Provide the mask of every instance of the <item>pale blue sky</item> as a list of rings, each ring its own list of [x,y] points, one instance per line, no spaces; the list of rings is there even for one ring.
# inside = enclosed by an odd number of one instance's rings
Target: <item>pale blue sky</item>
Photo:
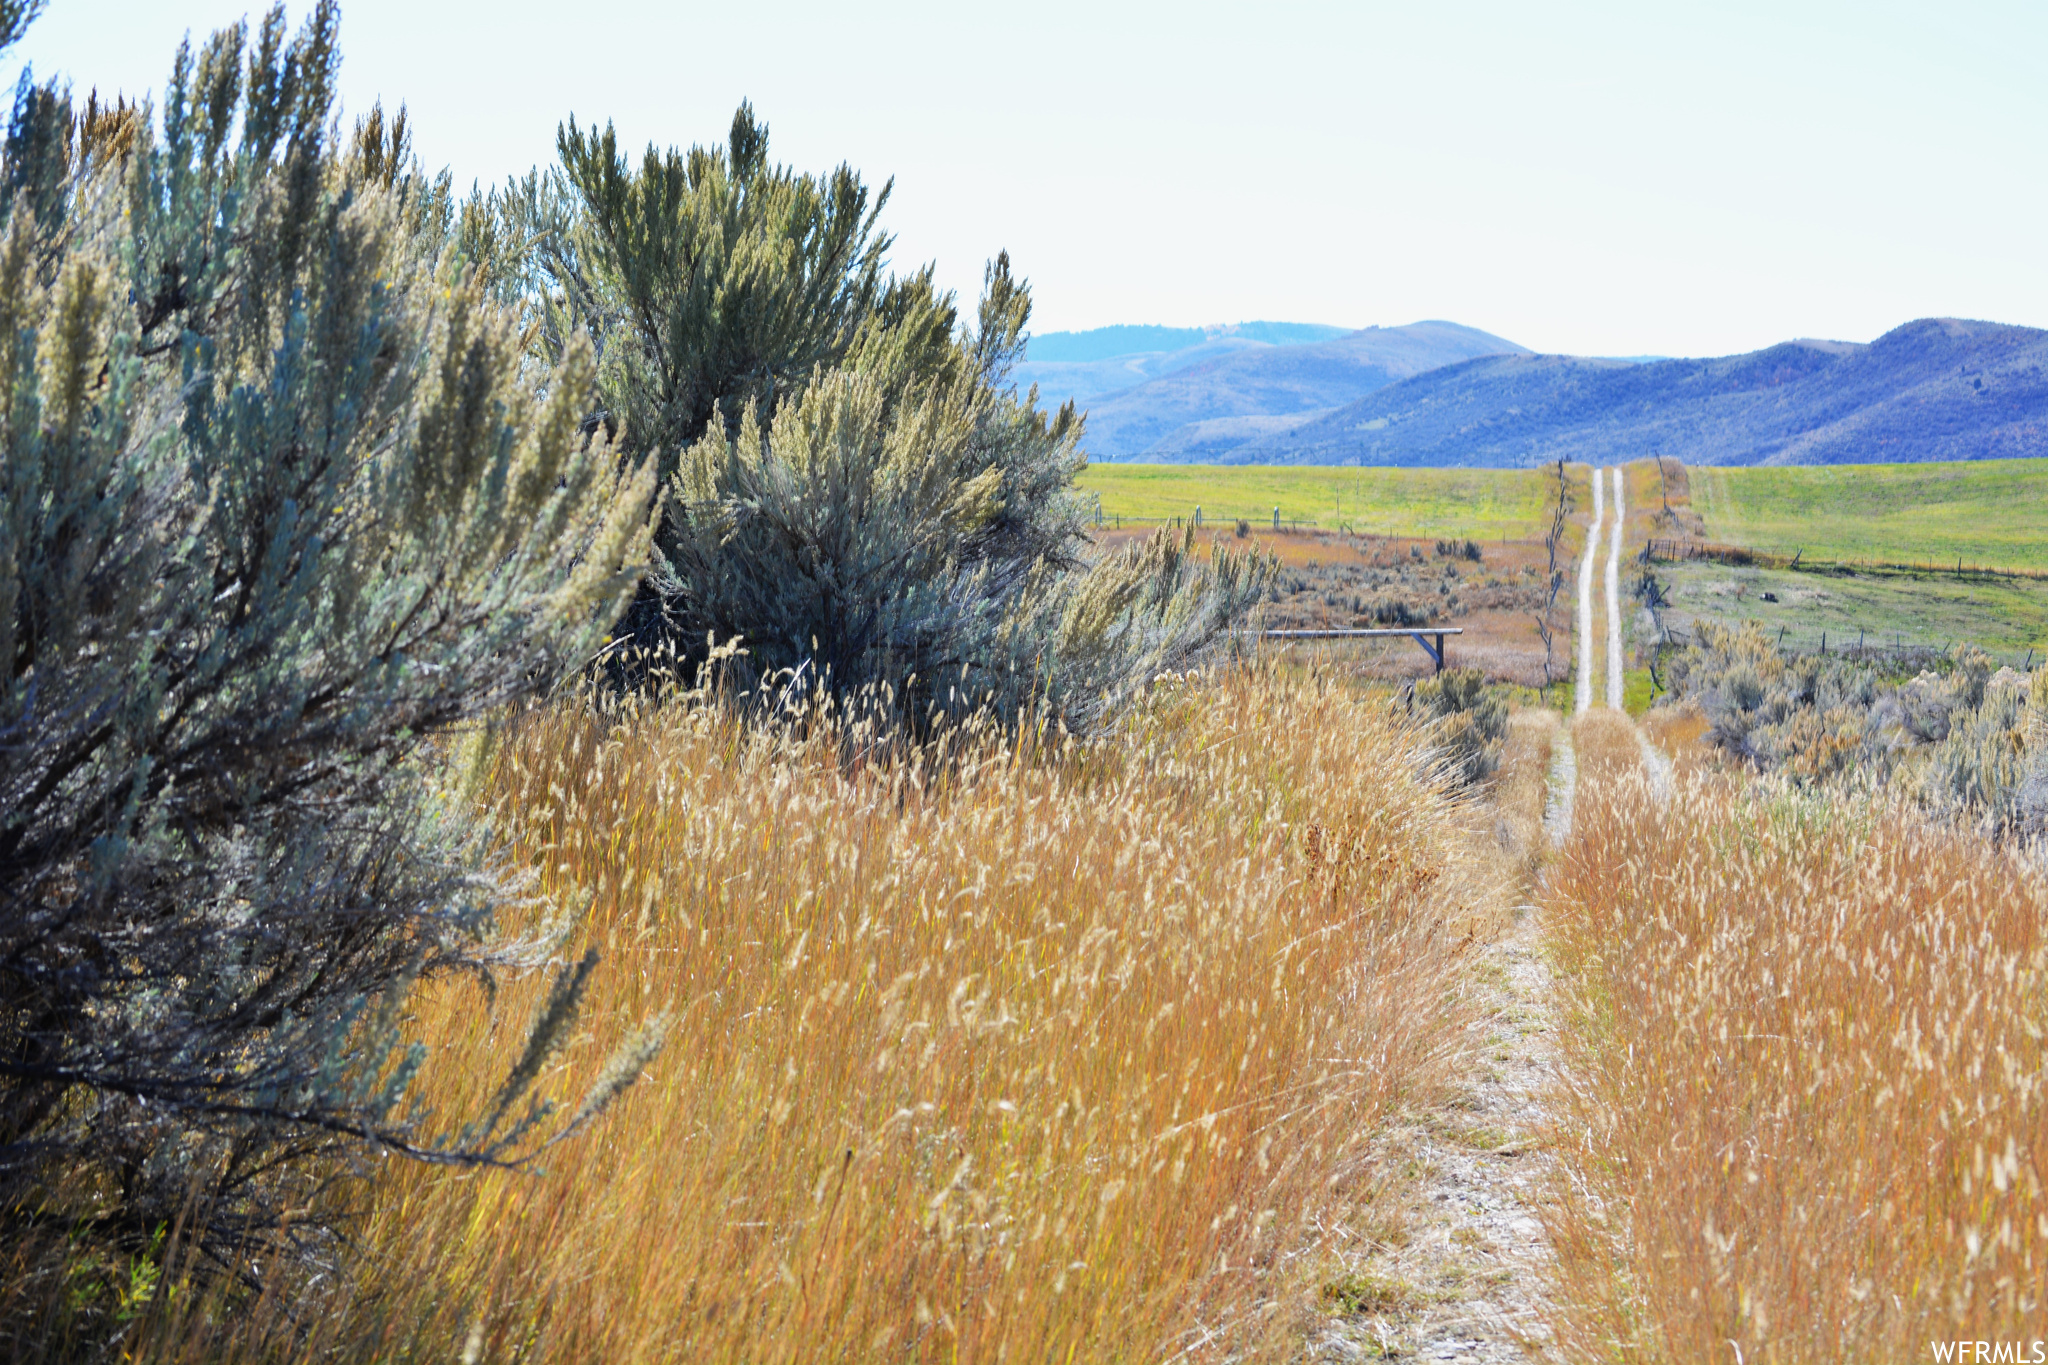
[[[411,106],[421,154],[467,181],[497,178],[550,157],[558,118],[613,119],[628,146],[718,140],[743,95],[771,125],[774,155],[813,170],[842,159],[898,185],[889,215],[900,268],[935,259],[944,282],[972,296],[984,260],[1004,246],[1036,286],[1036,330],[1276,319],[1363,326],[1444,317],[1547,351],[1718,355],[1806,335],[1865,341],[1911,317],[1948,314],[2048,326],[2048,4],[1983,3],[1553,4],[1136,4],[1053,0],[1025,7],[903,3],[660,4],[597,0],[463,4],[421,0],[346,0],[343,97],[358,112],[378,96]],[[22,60],[101,90],[160,87],[181,32],[201,33],[250,9],[234,0],[56,0],[1,72],[10,83]]]

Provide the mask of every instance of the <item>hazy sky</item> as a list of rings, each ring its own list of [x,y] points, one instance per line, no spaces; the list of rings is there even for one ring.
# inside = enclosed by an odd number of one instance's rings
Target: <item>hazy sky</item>
[[[719,140],[742,96],[771,124],[771,155],[812,170],[849,160],[875,182],[893,175],[897,267],[936,260],[943,281],[971,297],[986,259],[1005,246],[1036,288],[1035,330],[1274,319],[1364,326],[1445,317],[1551,352],[1704,355],[1747,350],[1800,335],[1865,341],[1912,317],[1942,314],[2048,324],[2048,5],[2033,3],[1429,3],[1041,3],[1028,6],[893,3],[667,4],[629,0],[348,0],[343,9],[343,97],[352,112],[379,98],[411,106],[421,155],[467,185],[550,159],[558,119],[614,120],[627,146]],[[129,93],[161,87],[177,42],[245,13],[235,0],[57,0],[4,65]]]

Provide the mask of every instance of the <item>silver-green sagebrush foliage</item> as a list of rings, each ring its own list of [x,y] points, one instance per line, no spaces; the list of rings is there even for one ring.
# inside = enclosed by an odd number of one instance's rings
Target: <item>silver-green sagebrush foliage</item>
[[[743,106],[727,146],[623,161],[611,135],[562,130],[559,169],[462,202],[412,158],[406,117],[373,110],[345,137],[334,111],[337,11],[324,2],[295,36],[279,11],[181,50],[159,107],[102,104],[23,79],[0,155],[0,867],[0,1221],[150,1249],[176,1224],[227,1268],[257,1279],[269,1253],[325,1245],[315,1192],[334,1155],[368,1148],[446,1162],[517,1162],[600,1109],[654,1044],[638,1034],[576,1111],[557,1123],[531,1092],[571,1026],[592,962],[569,964],[485,1113],[424,1116],[406,1098],[424,1056],[403,1041],[406,992],[423,976],[544,962],[552,929],[513,943],[493,924],[521,888],[474,811],[458,727],[485,720],[606,658],[621,679],[654,652],[747,689],[856,698],[895,727],[969,715],[1096,727],[1153,680],[1220,650],[1260,589],[1265,563],[1168,535],[1098,556],[1071,483],[1084,461],[1076,412],[1044,413],[1008,380],[1030,316],[1029,290],[999,257],[970,324],[924,272],[889,275],[876,195],[849,168],[809,177],[768,162],[766,132]],[[0,0],[0,46],[18,37],[35,5]]]
[[[2030,680],[2007,669],[1994,671],[1990,657],[1963,643],[1945,655],[1926,654],[1913,678],[1892,677],[1882,658],[1783,653],[1752,622],[1737,628],[1700,623],[1694,642],[1669,658],[1673,697],[1695,699],[1709,721],[1708,740],[1731,756],[1804,785],[1891,788],[1944,817],[1983,827],[1995,836],[2036,837],[2048,832],[2048,671],[2036,669]]]
[[[901,277],[885,274],[890,238],[877,227],[889,188],[874,195],[849,167],[810,177],[769,161],[767,129],[742,105],[725,146],[647,152],[636,168],[619,152],[615,132],[562,127],[559,170],[518,180],[465,209],[462,236],[532,321],[539,353],[551,358],[584,328],[600,350],[595,402],[585,424],[662,469],[667,506],[650,577],[624,627],[633,646],[699,664],[738,640],[730,675],[742,686],[776,684],[873,699],[913,724],[991,704],[1006,715],[1047,714],[1076,729],[1098,724],[1160,672],[1184,669],[1219,649],[1255,599],[1267,569],[1256,557],[1222,551],[1200,556],[1186,537],[1096,556],[1073,480],[1083,466],[1081,417],[1069,407],[1048,415],[1008,380],[1026,338],[1031,296],[1004,254],[990,265],[975,319],[964,323],[927,268]]]
[[[525,331],[455,248],[452,197],[411,163],[404,122],[374,115],[340,138],[333,118],[336,10],[326,2],[293,37],[280,11],[180,52],[159,109],[73,103],[62,87],[22,85],[7,134],[0,227],[0,937],[0,1217],[143,1233],[180,1217],[229,1263],[255,1274],[246,1244],[306,1194],[303,1157],[355,1143],[449,1161],[515,1159],[546,1133],[525,1093],[539,1062],[516,1069],[493,1113],[421,1123],[404,1098],[420,1058],[399,1037],[405,988],[423,973],[493,965],[487,922],[510,892],[456,794],[429,789],[422,739],[544,687],[591,656],[629,598],[649,549],[655,474],[583,428],[599,360],[588,341],[569,336],[548,368],[532,363]],[[529,1051],[540,1059],[560,1041],[587,966],[567,971]]]

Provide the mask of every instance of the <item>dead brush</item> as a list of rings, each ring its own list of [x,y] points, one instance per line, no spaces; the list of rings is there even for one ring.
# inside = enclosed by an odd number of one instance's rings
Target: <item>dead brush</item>
[[[1585,782],[1548,901],[1551,934],[1573,1017],[1564,1034],[1571,1080],[1557,1102],[1561,1200],[1547,1220],[1555,1249],[1556,1342],[1562,1358],[1684,1362],[1803,1362],[1925,1359],[1930,1340],[2039,1338],[2048,1304],[2048,888],[2038,864],[1904,804],[1830,798],[1766,780],[1746,787],[1730,774],[1681,774],[1668,805],[1659,807],[1638,775]]]
[[[854,763],[830,720],[763,730],[710,698],[550,706],[519,724],[492,759],[488,796],[551,900],[585,908],[563,957],[604,949],[583,1004],[591,1028],[550,1066],[543,1090],[575,1094],[625,1031],[666,1013],[670,1041],[601,1127],[527,1174],[382,1170],[356,1209],[362,1280],[325,1298],[307,1353],[350,1359],[724,1361],[1288,1357],[1316,1300],[1334,1239],[1370,1214],[1368,1143],[1392,1109],[1440,1081],[1467,1021],[1456,955],[1501,909],[1504,891],[1462,808],[1421,779],[1423,739],[1379,700],[1315,673],[1238,672],[1172,687],[1115,738],[1084,743],[983,731]],[[424,993],[417,1030],[437,1056],[430,1106],[464,1113],[537,1001],[523,981],[490,998],[463,984]]]

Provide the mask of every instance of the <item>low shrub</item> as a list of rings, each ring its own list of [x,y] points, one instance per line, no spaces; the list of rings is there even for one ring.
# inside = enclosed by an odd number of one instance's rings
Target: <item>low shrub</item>
[[[1756,770],[1781,773],[1797,783],[1863,790],[1894,789],[1945,817],[1982,823],[1998,835],[2041,833],[2044,827],[2043,789],[2048,789],[2048,745],[2039,741],[2043,672],[2031,683],[2007,669],[1994,674],[1989,656],[1967,644],[1925,661],[1932,665],[1907,680],[1894,679],[1875,658],[1783,654],[1754,623],[1732,628],[1702,622],[1692,645],[1667,657],[1673,702],[1693,701],[1707,719],[1707,741]]]
[[[1508,725],[1509,708],[1500,688],[1489,686],[1480,670],[1460,667],[1415,683],[1410,694],[1410,707],[1433,724],[1433,739],[1458,785],[1471,788],[1491,777],[1499,767]]]

